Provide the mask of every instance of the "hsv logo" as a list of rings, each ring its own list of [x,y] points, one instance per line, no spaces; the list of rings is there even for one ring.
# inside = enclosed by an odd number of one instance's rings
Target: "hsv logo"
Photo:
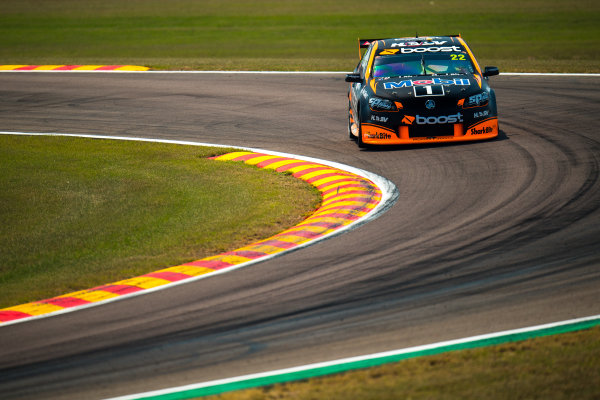
[[[455,85],[466,86],[470,85],[469,79],[450,79],[434,78],[432,79],[410,80],[406,80],[398,82],[384,82],[384,89],[396,89],[406,87],[419,86],[442,85]]]
[[[435,45],[439,46],[442,45],[446,43],[446,41],[425,41],[427,42],[419,41],[407,41],[409,42],[394,43],[390,46],[393,47],[403,47],[410,46],[408,47],[427,46]]]
[[[402,123],[409,125],[410,125],[414,122],[415,118],[416,117],[405,115],[403,119],[402,118]]]

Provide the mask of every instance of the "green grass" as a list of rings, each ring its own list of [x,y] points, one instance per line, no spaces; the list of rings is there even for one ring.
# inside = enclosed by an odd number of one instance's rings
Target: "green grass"
[[[131,64],[151,66],[156,69],[277,70],[331,70],[348,71],[354,68],[358,55],[356,41],[358,37],[396,37],[400,36],[462,33],[483,65],[497,65],[503,71],[580,72],[600,72],[600,1],[565,2],[560,0],[536,1],[507,0],[494,2],[468,0],[426,1],[382,1],[366,4],[361,0],[335,1],[331,0],[283,1],[227,1],[89,0],[84,2],[71,0],[3,0],[0,4],[0,64]]]
[[[0,308],[46,298],[119,280],[231,250],[272,235],[297,223],[314,210],[320,200],[319,193],[306,183],[293,177],[239,164],[213,161],[205,158],[228,150],[178,145],[75,138],[0,135],[0,300]]]
[[[283,399],[306,400],[395,400],[399,399],[422,400],[456,400],[475,399],[498,400],[535,399],[554,400],[565,399],[590,400],[600,398],[600,327],[595,327],[587,330],[544,337],[518,342],[469,350],[464,350],[405,360],[400,362],[336,375],[227,393],[216,396],[202,397],[207,400],[270,400]]]

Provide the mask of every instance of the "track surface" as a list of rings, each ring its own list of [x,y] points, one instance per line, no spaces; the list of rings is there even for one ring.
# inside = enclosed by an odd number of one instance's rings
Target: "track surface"
[[[600,118],[600,77],[493,77],[500,115],[501,137],[495,141],[456,145],[361,151],[346,136],[346,86],[341,75],[46,74],[10,74],[0,74],[0,130],[99,134],[150,137],[250,146],[328,159],[372,171],[393,181],[401,191],[398,203],[382,217],[354,231],[297,252],[244,269],[159,292],[46,319],[0,327],[0,392],[3,398],[91,399],[120,395],[387,350],[585,316],[600,314]]]

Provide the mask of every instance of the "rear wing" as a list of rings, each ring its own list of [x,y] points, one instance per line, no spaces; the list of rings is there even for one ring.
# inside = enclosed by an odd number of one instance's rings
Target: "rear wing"
[[[359,59],[363,58],[362,57],[361,49],[367,48],[374,42],[381,39],[359,39],[361,38],[358,39],[359,45]]]
[[[359,37],[359,48],[361,49],[369,47],[371,44],[371,43],[382,39],[360,39]]]
[[[363,58],[362,57],[361,49],[368,48],[372,43],[377,41],[380,40],[385,40],[383,39],[363,39],[359,38],[358,40],[359,44],[359,58]],[[460,32],[459,34],[448,35],[444,35],[444,36],[451,37],[461,37],[461,36]],[[415,38],[419,38],[418,34],[416,34]]]

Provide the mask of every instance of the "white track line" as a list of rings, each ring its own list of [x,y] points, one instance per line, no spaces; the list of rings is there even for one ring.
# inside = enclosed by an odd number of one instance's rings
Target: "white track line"
[[[350,172],[368,179],[381,189],[382,197],[378,205],[362,218],[355,221],[328,234],[283,251],[239,264],[224,269],[151,288],[119,296],[101,301],[68,308],[48,313],[0,323],[0,328],[14,324],[44,318],[102,305],[107,303],[167,289],[174,286],[188,283],[237,270],[261,262],[275,258],[331,238],[354,229],[382,215],[395,203],[398,197],[398,190],[392,182],[383,177],[367,171],[347,165],[325,160],[285,153],[253,148],[225,145],[185,141],[153,139],[147,138],[123,137],[80,134],[12,132],[0,131],[1,135],[44,136],[54,136],[87,138],[113,140],[136,141],[185,145],[230,148],[292,158],[331,166],[344,171]]]
[[[185,385],[181,386],[111,398],[106,400],[130,400],[159,398],[171,394],[182,393],[177,397],[171,397],[180,399],[196,397],[192,393],[188,396],[181,392],[189,392],[195,390],[213,387],[221,387],[237,383],[280,376],[289,377],[281,380],[283,382],[298,379],[305,379],[306,375],[297,375],[310,370],[318,371],[330,367],[347,365],[349,370],[363,367],[359,363],[380,359],[382,364],[397,361],[385,361],[397,356],[416,354],[416,356],[423,352],[431,350],[449,351],[460,350],[462,345],[479,342],[484,343],[489,340],[516,337],[516,340],[507,339],[507,341],[519,341],[525,338],[541,336],[544,331],[548,334],[556,334],[561,327],[590,323],[597,326],[600,315],[586,317],[523,328],[492,333],[401,349],[378,353],[317,363],[277,370],[222,379]],[[313,377],[324,375],[316,372]],[[487,347],[492,344],[482,344]],[[254,387],[263,385],[248,385]]]

